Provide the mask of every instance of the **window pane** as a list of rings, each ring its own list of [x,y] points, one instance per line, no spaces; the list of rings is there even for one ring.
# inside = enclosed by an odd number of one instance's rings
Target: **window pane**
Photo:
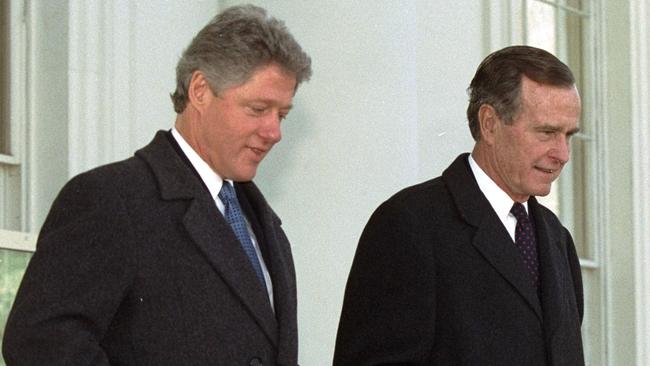
[[[581,134],[573,138],[571,149],[571,159],[558,180],[554,183],[550,194],[538,200],[557,214],[573,235],[578,255],[584,259],[594,259],[592,234],[588,230],[591,210],[588,192],[591,188],[590,171],[591,142],[594,138],[590,134],[593,129],[589,123],[590,105],[589,106],[590,95],[588,75],[589,65],[589,56],[585,51],[588,41],[585,36],[589,18],[575,12],[553,5],[535,0],[528,0],[526,9],[527,21],[526,27],[527,37],[527,44],[545,49],[562,59],[573,71],[583,104],[583,114],[580,122]],[[585,0],[561,0],[558,4],[584,11]]]
[[[587,259],[594,259],[589,250],[586,228],[587,228],[588,215],[591,211],[588,210],[585,192],[589,185],[588,177],[586,173],[587,167],[587,150],[589,142],[581,138],[574,138],[571,143],[571,162],[563,174],[567,176],[561,178],[570,181],[565,184],[559,185],[567,192],[563,192],[564,199],[562,201],[566,207],[562,212],[562,219],[573,236],[574,241],[579,257]]]
[[[536,1],[529,1],[527,8],[527,21],[526,32],[527,44],[533,46],[544,49],[554,54],[557,54],[556,35],[556,10],[554,6]]]
[[[586,40],[584,38],[584,30],[586,27],[584,18],[575,14],[569,13],[565,13],[562,22],[564,32],[565,44],[563,48],[565,49],[565,60],[570,67],[574,74],[578,88],[582,93],[586,92],[581,88],[585,85],[584,74],[583,70],[585,66],[586,58],[584,54],[584,44],[586,44]]]
[[[585,1],[581,0],[564,0],[564,5],[568,6],[568,7],[582,11],[586,10],[583,8]]]
[[[561,209],[561,218],[571,223],[570,229],[574,237],[576,248],[580,257],[586,259],[594,259],[592,240],[587,229],[589,225],[589,215],[592,211],[588,206],[587,191],[591,184],[589,178],[590,168],[589,159],[591,146],[589,142],[593,140],[591,133],[593,129],[589,118],[585,118],[589,113],[589,102],[590,98],[586,70],[588,66],[588,56],[584,53],[586,41],[584,37],[584,31],[586,27],[586,19],[576,14],[568,12],[561,12],[559,21],[562,32],[562,39],[563,59],[573,71],[583,104],[582,118],[580,122],[581,134],[575,137],[572,142],[571,163],[565,177],[559,178],[567,180],[566,184],[560,184],[563,190],[561,194],[562,202],[566,209]],[[577,8],[581,6],[581,1],[573,1],[570,5]]]
[[[9,9],[8,0],[0,0],[0,50],[3,50],[0,53],[0,154],[10,155],[10,139],[9,116],[9,56]]]
[[[4,249],[0,249],[0,341],[4,335],[4,327],[19,285],[32,253],[16,251]],[[0,355],[0,365],[4,365],[4,361]]]

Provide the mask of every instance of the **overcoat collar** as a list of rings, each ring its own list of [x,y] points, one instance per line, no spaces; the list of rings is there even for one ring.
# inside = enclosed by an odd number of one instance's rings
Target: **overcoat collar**
[[[165,131],[159,131],[150,144],[135,153],[150,166],[158,184],[162,200],[190,200],[189,204],[182,221],[191,238],[204,254],[207,260],[222,279],[228,284],[274,345],[278,345],[278,325],[265,290],[259,281],[246,255],[227,222],[219,212],[209,193],[198,178],[173,148]],[[252,201],[258,202],[263,197],[254,197],[260,193],[255,189],[248,189],[244,186],[244,191]]]
[[[469,166],[468,159],[468,154],[462,154],[444,171],[442,177],[458,210],[460,217],[468,224],[476,228],[472,244],[506,281],[508,281],[525,300],[541,321],[543,317],[542,309],[536,289],[532,285],[523,263],[507,231],[478,186]]]

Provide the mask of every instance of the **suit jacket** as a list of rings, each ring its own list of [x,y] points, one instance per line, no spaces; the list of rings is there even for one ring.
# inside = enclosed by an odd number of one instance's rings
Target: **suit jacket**
[[[264,289],[237,239],[198,177],[174,150],[166,132],[160,131],[149,145],[140,150],[130,159],[95,169],[72,179],[59,194],[40,233],[36,251],[27,269],[7,324],[3,348],[7,365],[76,365],[174,365],[297,365],[296,289],[294,268],[289,244],[278,219],[252,181],[236,184],[238,195],[254,214],[252,218],[274,285],[275,315]]]
[[[583,313],[583,296],[579,264],[571,236],[552,212],[542,206],[532,197],[529,201],[529,210],[535,219],[539,252],[541,283],[538,295],[510,236],[476,183],[465,154],[458,157],[441,177],[404,189],[385,202],[374,212],[362,234],[348,280],[338,332],[334,361],[335,366],[356,365],[436,365],[571,366],[584,365],[580,327]]]

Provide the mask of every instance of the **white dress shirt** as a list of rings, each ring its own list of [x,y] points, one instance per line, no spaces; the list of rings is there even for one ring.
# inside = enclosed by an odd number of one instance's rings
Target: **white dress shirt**
[[[178,144],[207,187],[211,196],[223,216],[225,209],[225,205],[218,196],[223,184],[234,184],[231,180],[224,181],[195,151],[185,140],[175,128],[172,128],[171,133]],[[255,235],[248,219],[244,216],[246,222],[248,231],[250,236],[261,266],[269,298],[272,308],[274,308],[273,287],[270,274],[264,260]]]
[[[511,237],[514,243],[515,239],[515,232],[517,220],[510,212],[511,209],[515,201],[493,181],[478,165],[470,154],[468,158],[470,166],[480,189],[489,202]],[[522,202],[527,212],[528,212],[527,202]]]

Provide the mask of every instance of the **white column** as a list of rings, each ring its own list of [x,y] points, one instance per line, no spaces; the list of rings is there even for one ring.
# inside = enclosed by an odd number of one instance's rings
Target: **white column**
[[[175,88],[175,66],[180,55],[192,38],[217,12],[217,0],[190,2],[179,0],[152,2],[129,0],[70,0],[69,20],[70,25],[69,50],[69,176],[96,166],[128,157],[150,140],[157,129],[168,129],[173,126],[175,115],[169,95]]]
[[[650,25],[650,8],[646,0],[631,0],[630,8],[631,36],[631,58],[632,102],[632,133],[633,153],[632,160],[634,173],[633,177],[634,243],[635,273],[636,279],[635,299],[636,303],[637,365],[650,365],[650,298],[650,165],[650,155],[647,150],[650,146],[650,63],[648,59],[650,55],[650,33],[647,29]]]
[[[130,113],[133,108],[131,95],[133,88],[133,31],[135,19],[134,6],[129,0],[113,0],[101,1],[71,0],[69,15],[70,38],[69,43],[69,176],[74,175],[82,171],[121,157],[124,153],[122,149],[131,147],[133,121]]]

